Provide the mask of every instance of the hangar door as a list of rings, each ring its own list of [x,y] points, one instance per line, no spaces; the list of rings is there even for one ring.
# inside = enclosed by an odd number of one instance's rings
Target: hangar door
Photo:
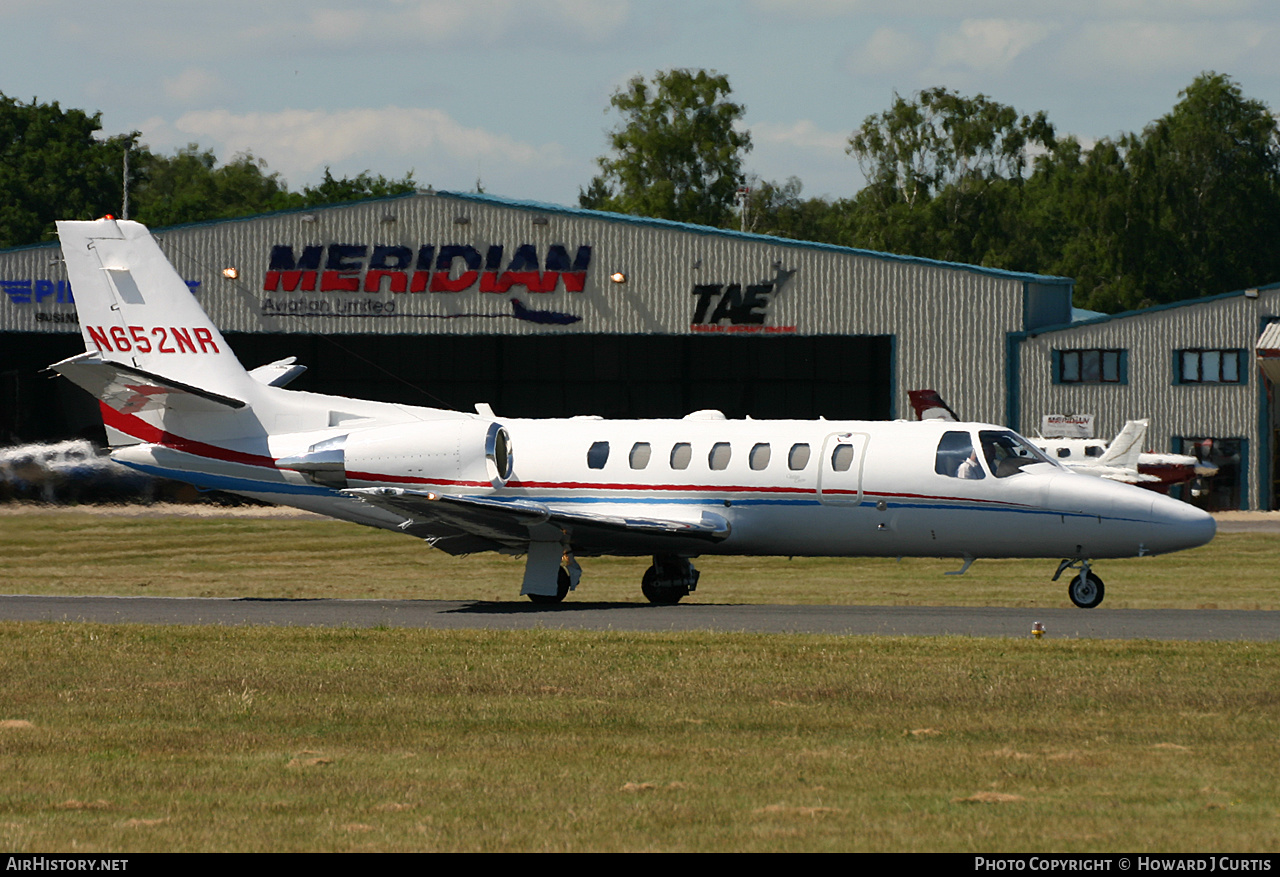
[[[731,418],[784,419],[888,419],[892,417],[892,336],[803,336],[781,337],[592,335],[520,336],[372,336],[237,335],[227,338],[248,368],[292,354],[311,369],[290,387],[320,392],[471,411],[475,402],[488,402],[501,416],[552,417],[592,414],[613,418],[680,417],[692,411],[715,407]]]

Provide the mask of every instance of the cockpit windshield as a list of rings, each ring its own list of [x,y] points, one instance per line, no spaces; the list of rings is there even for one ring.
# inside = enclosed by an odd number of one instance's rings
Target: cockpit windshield
[[[955,430],[944,433],[938,444],[935,462],[935,473],[954,478],[976,480],[985,478],[988,472],[999,479],[1018,473],[1024,466],[1041,462],[1052,462],[1041,451],[1012,431],[1002,430],[981,430],[978,435],[981,454],[975,447],[972,434],[968,431]]]
[[[1056,465],[1038,449],[1012,431],[982,430],[979,435],[984,457],[990,470],[998,479],[1019,473],[1023,467],[1031,464],[1044,462]]]

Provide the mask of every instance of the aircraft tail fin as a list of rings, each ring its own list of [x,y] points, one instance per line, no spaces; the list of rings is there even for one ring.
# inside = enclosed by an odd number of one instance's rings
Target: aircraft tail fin
[[[1110,443],[1107,451],[1098,461],[1099,465],[1136,469],[1150,419],[1128,420],[1123,429]]]
[[[219,404],[245,405],[253,382],[218,330],[143,224],[122,220],[106,219],[56,223],[87,353],[52,366],[117,411],[163,408],[181,397],[189,404],[204,404],[217,399]]]
[[[958,421],[959,419],[942,398],[936,390],[928,389],[908,391],[910,402],[919,420],[929,420]]]

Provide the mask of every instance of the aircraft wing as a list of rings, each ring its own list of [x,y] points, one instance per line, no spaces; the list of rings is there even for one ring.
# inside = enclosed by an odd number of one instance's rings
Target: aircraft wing
[[[525,551],[530,541],[568,541],[578,554],[589,555],[598,551],[645,554],[664,550],[690,550],[726,539],[730,533],[730,523],[720,515],[693,508],[685,516],[673,512],[670,516],[634,515],[616,507],[600,512],[566,510],[528,499],[479,497],[397,488],[363,488],[346,490],[344,494],[406,517],[402,529],[451,554],[465,554],[483,550]]]

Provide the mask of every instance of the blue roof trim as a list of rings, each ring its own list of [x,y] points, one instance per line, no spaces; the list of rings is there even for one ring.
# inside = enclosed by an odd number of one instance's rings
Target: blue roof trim
[[[949,268],[1003,278],[1020,280],[1052,285],[1074,285],[1072,278],[1026,273],[882,252],[731,230],[668,220],[568,207],[539,202],[510,199],[486,194],[439,191],[436,196],[497,206],[601,220],[623,224],[665,229],[803,249],[856,255],[897,262]]]
[[[1179,308],[1196,306],[1218,301],[1245,296],[1248,291],[1256,290],[1260,292],[1280,289],[1280,280],[1269,284],[1203,297],[1156,305],[1142,309],[1137,309],[1098,317],[1071,323],[1045,327],[1023,333],[1027,337],[1034,337],[1038,335],[1103,324],[1115,320],[1148,315],[1157,312]]]

